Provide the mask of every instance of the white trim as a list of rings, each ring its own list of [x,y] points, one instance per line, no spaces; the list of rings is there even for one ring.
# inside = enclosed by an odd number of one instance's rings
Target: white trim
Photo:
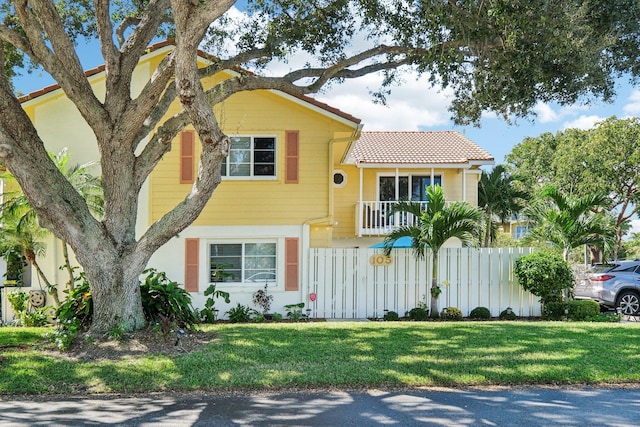
[[[332,179],[333,187],[336,188],[340,188],[344,187],[347,183],[348,179],[348,175],[347,174],[344,170],[340,169],[335,169],[333,170]],[[339,174],[343,176],[343,180],[342,183],[338,184],[335,183],[335,174]]]
[[[269,289],[274,290],[284,290],[285,262],[284,263],[285,240],[284,236],[277,238],[266,239],[244,238],[222,239],[201,239],[200,243],[205,245],[204,249],[206,262],[204,264],[206,270],[207,284],[211,283],[210,278],[211,245],[217,244],[224,245],[240,244],[243,245],[243,250],[246,244],[258,243],[275,244],[276,246],[275,260],[276,260],[275,272],[276,278],[276,282],[269,282]],[[252,288],[264,288],[264,282],[260,281],[250,282],[246,282],[243,280],[238,282],[215,282],[217,287],[227,290]],[[241,256],[242,261],[241,272],[245,270],[245,260],[244,249]]]
[[[233,134],[228,136],[230,141],[229,152],[231,154],[231,138],[250,138],[251,142],[250,155],[250,169],[251,175],[233,175],[235,176],[228,175],[228,169],[221,177],[223,181],[275,181],[278,177],[278,151],[279,137],[275,134]],[[254,165],[255,167],[254,154],[255,150],[254,145],[255,138],[274,138],[274,175],[253,175]],[[229,155],[227,155],[223,161],[223,166],[229,166]]]
[[[440,178],[440,185],[445,191],[444,182],[444,174],[441,172],[436,172],[432,167],[431,173],[427,175],[423,173],[399,173],[398,169],[394,172],[380,172],[376,173],[376,201],[380,201],[380,193],[379,195],[380,187],[380,177],[395,177],[395,183],[396,187],[395,191],[396,201],[400,199],[398,197],[399,193],[399,189],[398,185],[400,177],[408,177],[408,182],[409,188],[406,189],[410,198],[411,194],[412,177],[417,176],[430,176],[430,185],[434,185],[435,178],[438,177]],[[362,194],[359,199],[362,201]]]
[[[429,168],[446,169],[457,169],[464,168],[469,169],[475,165],[493,165],[493,162],[480,163],[482,162],[474,163],[445,163],[441,164],[419,163],[410,164],[404,163],[400,164],[394,163],[364,163],[356,162],[356,166],[359,168],[381,168],[418,169],[425,169]]]

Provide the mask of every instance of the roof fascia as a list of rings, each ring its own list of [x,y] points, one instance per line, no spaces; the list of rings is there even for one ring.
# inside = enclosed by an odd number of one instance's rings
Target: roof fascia
[[[274,89],[270,89],[269,91],[290,101],[297,104],[314,111],[320,114],[330,118],[353,128],[360,128],[360,123],[354,122],[313,104],[307,102],[297,97],[288,94],[279,90]]]

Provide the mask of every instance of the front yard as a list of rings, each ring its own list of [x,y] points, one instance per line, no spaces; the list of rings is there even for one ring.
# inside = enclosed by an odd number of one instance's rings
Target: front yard
[[[137,354],[110,359],[85,358],[72,352],[62,353],[53,350],[43,338],[47,328],[0,328],[0,394],[45,393],[134,393],[163,391],[218,390],[222,391],[293,388],[337,388],[463,386],[547,384],[627,384],[640,382],[640,324],[629,323],[519,322],[410,322],[246,324],[222,324],[202,326],[208,342],[196,348],[185,345],[196,338],[187,336],[175,347],[176,336],[166,338],[166,353]]]

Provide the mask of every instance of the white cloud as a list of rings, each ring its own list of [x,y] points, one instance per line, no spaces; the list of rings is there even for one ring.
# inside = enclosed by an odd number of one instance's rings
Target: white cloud
[[[447,92],[432,88],[426,78],[415,79],[415,75],[406,75],[403,83],[391,88],[391,94],[386,97],[386,105],[374,104],[371,92],[377,90],[381,87],[383,78],[377,75],[368,75],[355,80],[351,80],[339,85],[333,85],[330,89],[315,97],[321,101],[347,112],[354,114],[365,124],[365,130],[418,130],[426,128],[438,128],[449,127],[449,119],[451,115],[448,108],[450,102]]]
[[[545,123],[554,122],[560,119],[560,115],[553,110],[550,105],[540,102],[533,108],[533,111],[536,115],[536,119],[540,121],[540,123]]]
[[[640,90],[634,90],[628,98],[628,102],[623,106],[623,112],[629,115],[635,116],[640,114]]]
[[[582,129],[584,130],[593,128],[596,123],[604,120],[604,118],[596,115],[591,115],[587,116],[581,116],[571,121],[563,123],[563,130],[573,128]]]
[[[630,223],[631,226],[630,227],[628,235],[630,235],[633,233],[640,233],[640,220],[631,220]]]

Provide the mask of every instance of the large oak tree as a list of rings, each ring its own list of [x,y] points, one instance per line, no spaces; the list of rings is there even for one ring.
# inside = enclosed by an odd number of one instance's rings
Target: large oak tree
[[[429,75],[432,82],[453,89],[452,111],[458,123],[476,122],[483,111],[491,110],[507,117],[526,114],[538,100],[572,103],[584,97],[612,98],[614,79],[622,70],[637,74],[639,4],[634,0],[467,0],[407,1],[357,0],[251,0],[242,3],[247,19],[233,21],[227,13],[236,0],[59,0],[1,0],[0,40],[3,63],[18,62],[14,54],[21,53],[52,75],[93,131],[99,151],[104,195],[104,216],[99,220],[92,216],[84,200],[53,164],[38,133],[20,105],[6,76],[0,77],[0,160],[15,176],[43,224],[72,247],[91,284],[95,307],[93,330],[100,332],[122,322],[128,330],[142,327],[144,323],[137,280],[153,252],[194,221],[220,182],[220,165],[230,146],[211,107],[237,92],[275,88],[293,95],[315,93],[330,81],[342,81],[375,72],[385,72],[392,83],[396,70],[411,68]],[[140,187],[170,147],[173,137],[187,124],[194,125],[202,145],[198,177],[187,197],[141,235],[134,234]],[[132,73],[141,55],[160,31],[168,31],[175,39],[175,50],[165,57],[138,96],[131,98]],[[98,37],[105,66],[106,96],[98,98],[84,74],[73,42],[80,34]],[[304,51],[316,60],[274,78],[257,73],[241,73],[205,91],[199,79],[225,69],[259,69],[275,58],[283,59]],[[199,46],[220,58],[199,71],[196,61]],[[162,122],[169,103],[178,97],[184,111]]]

